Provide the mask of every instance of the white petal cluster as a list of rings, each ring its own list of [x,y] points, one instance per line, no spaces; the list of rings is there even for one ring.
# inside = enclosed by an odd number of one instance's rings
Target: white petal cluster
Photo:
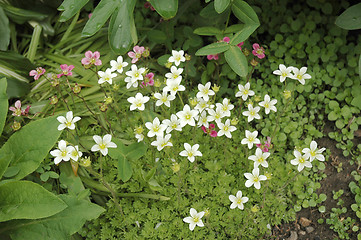
[[[107,83],[112,84],[112,79],[118,75],[116,73],[112,73],[111,69],[109,67],[105,72],[101,71],[98,71],[98,76],[100,77],[98,81],[99,84],[104,84],[102,83],[109,82]]]
[[[248,202],[249,198],[247,197],[242,197],[242,191],[238,191],[236,195],[237,196],[231,195],[229,195],[229,199],[232,203],[230,207],[232,209],[236,208],[237,207],[242,210],[244,209],[244,205],[243,204],[247,202]]]
[[[248,148],[251,149],[253,146],[253,144],[260,144],[260,140],[257,138],[258,132],[259,131],[255,131],[251,132],[247,130],[245,130],[245,136],[246,136],[243,140],[242,138],[241,144],[248,144]]]
[[[256,93],[254,91],[250,90],[250,84],[248,81],[244,86],[240,84],[238,86],[239,91],[237,92],[235,96],[238,97],[242,97],[242,100],[245,101],[247,100],[248,96],[252,96]]]
[[[74,117],[73,119],[73,113],[74,112],[70,111],[66,113],[66,117],[62,116],[57,117],[57,120],[61,123],[58,127],[59,132],[60,131],[66,128],[73,130],[75,129],[75,122],[79,121],[82,118],[78,117]]]
[[[260,181],[264,181],[268,179],[267,178],[265,175],[260,175],[259,172],[259,168],[254,168],[252,171],[252,173],[244,173],[244,176],[248,179],[245,183],[245,186],[248,188],[252,186],[253,184],[256,189],[260,189],[261,186]]]
[[[168,61],[175,64],[177,66],[179,66],[181,62],[185,62],[184,51],[182,50],[178,51],[172,50],[172,55],[173,56],[169,57]]]
[[[199,212],[199,213],[193,208],[190,209],[190,215],[192,216],[184,218],[183,221],[190,224],[189,227],[190,230],[193,231],[195,227],[195,226],[204,227],[204,225],[201,219],[204,216],[205,212],[203,211]]]
[[[192,146],[190,144],[186,143],[184,143],[184,148],[186,149],[182,151],[178,154],[181,156],[183,156],[187,157],[190,162],[194,162],[196,156],[202,156],[202,154],[199,150],[198,152],[199,144],[196,144]]]
[[[259,114],[257,113],[260,111],[260,107],[256,106],[258,107],[253,107],[252,104],[248,104],[248,111],[246,111],[242,112],[243,115],[248,117],[248,122],[250,122],[254,119],[259,119],[261,118]]]
[[[117,148],[117,145],[111,141],[112,136],[110,134],[106,134],[103,138],[97,135],[94,135],[93,138],[96,144],[92,146],[91,151],[96,152],[96,151],[100,151],[104,157],[105,156],[108,154],[108,148]]]
[[[145,109],[145,105],[144,104],[149,101],[150,98],[148,96],[144,96],[140,93],[137,93],[135,97],[129,97],[127,100],[130,104],[131,102],[130,111],[137,109],[141,111],[143,111]]]
[[[268,114],[269,114],[271,110],[275,112],[277,112],[277,108],[274,106],[277,102],[277,100],[275,99],[271,100],[269,95],[267,93],[264,98],[264,101],[260,102],[259,105],[265,108],[265,113]]]

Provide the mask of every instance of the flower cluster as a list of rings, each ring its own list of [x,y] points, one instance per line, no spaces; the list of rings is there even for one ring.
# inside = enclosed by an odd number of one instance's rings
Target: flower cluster
[[[320,161],[325,161],[325,159],[322,153],[325,149],[326,148],[317,149],[317,144],[315,141],[311,141],[310,148],[305,148],[302,150],[303,156],[298,150],[294,150],[294,153],[295,159],[292,159],[291,162],[292,165],[298,166],[298,168],[297,168],[299,172],[303,170],[305,168],[303,167],[311,168],[312,166],[311,162],[315,159],[319,160]]]
[[[289,78],[297,80],[303,85],[305,84],[305,80],[310,79],[311,79],[311,75],[310,75],[306,73],[307,69],[307,67],[303,67],[300,69],[297,68],[292,66],[288,67],[287,68],[284,64],[280,64],[279,67],[279,69],[273,71],[273,74],[281,76],[280,77],[280,82],[284,82],[286,78]]]

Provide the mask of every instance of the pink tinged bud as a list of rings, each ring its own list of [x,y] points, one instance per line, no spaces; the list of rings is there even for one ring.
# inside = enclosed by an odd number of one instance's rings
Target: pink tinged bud
[[[217,137],[217,131],[213,130],[212,130],[210,134],[211,137]]]
[[[92,13],[89,13],[88,16],[89,20],[92,16]]]
[[[209,124],[209,129],[214,129],[215,128],[215,124]]]
[[[223,42],[225,42],[229,43],[230,42],[230,38],[228,37],[224,37],[223,40]]]
[[[32,106],[28,105],[24,111],[22,111],[22,115],[28,115],[30,107]]]
[[[203,132],[207,134],[207,128],[206,127],[202,125],[201,130],[202,128]]]
[[[214,55],[207,55],[207,59],[210,60],[215,59],[213,60],[218,60],[218,54]]]
[[[240,49],[241,50],[243,49],[241,47],[244,43],[245,42],[241,42],[238,44],[237,45]]]
[[[263,150],[263,152],[268,152],[269,150],[266,146]]]
[[[261,148],[262,144],[257,144],[255,145],[259,148]]]
[[[29,72],[29,76],[34,76],[34,80],[38,80],[40,76],[44,74],[47,71],[43,68],[41,67],[37,67],[39,68],[36,68],[36,70],[32,70]]]

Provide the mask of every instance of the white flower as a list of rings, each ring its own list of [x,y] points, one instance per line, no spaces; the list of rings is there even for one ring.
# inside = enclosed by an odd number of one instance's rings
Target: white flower
[[[193,231],[196,225],[200,227],[203,227],[204,225],[201,219],[204,215],[205,213],[204,211],[197,213],[197,212],[193,207],[192,209],[191,207],[190,212],[191,217],[187,217],[183,219],[183,221],[190,224],[189,227],[190,230]]]
[[[194,109],[198,110],[200,113],[205,109],[210,109],[214,108],[214,105],[209,105],[207,101],[206,101],[202,98],[198,98],[197,100],[197,104]]]
[[[132,81],[143,80],[143,75],[141,75],[145,72],[145,68],[140,68],[139,70],[135,64],[132,64],[131,69],[131,70],[126,72],[126,75],[132,78]]]
[[[248,202],[249,198],[247,197],[242,197],[242,191],[238,191],[236,195],[237,196],[231,195],[229,195],[229,199],[232,203],[230,207],[232,209],[236,208],[237,207],[242,210],[244,209],[244,207],[243,203],[244,203]]]
[[[179,66],[180,62],[185,62],[186,59],[185,58],[183,55],[184,55],[184,51],[182,50],[178,51],[172,50],[172,56],[167,60],[170,62],[175,62],[173,63],[177,66]]]
[[[259,175],[259,168],[254,168],[251,175],[251,173],[244,173],[244,176],[248,179],[245,184],[246,187],[248,188],[252,186],[253,184],[256,189],[260,189],[261,185],[260,186],[260,181],[268,180],[266,179],[268,178],[264,175]]]
[[[185,91],[185,87],[182,85],[180,85],[181,79],[171,80],[168,79],[166,82],[166,86],[163,89],[163,91],[168,91],[172,94],[170,95],[174,95],[179,91]]]
[[[111,69],[112,73],[114,71],[118,71],[116,72],[121,73],[123,72],[123,68],[127,66],[128,64],[127,62],[123,62],[123,58],[122,56],[118,56],[117,60],[115,61],[116,60],[112,60],[111,59],[110,64],[112,68]]]
[[[190,162],[194,162],[195,158],[195,156],[202,156],[202,154],[199,150],[198,152],[199,144],[196,144],[192,146],[190,144],[186,143],[184,143],[184,148],[186,149],[182,151],[178,154],[181,156],[183,156],[187,157]]]
[[[164,136],[162,135],[158,135],[155,142],[154,140],[151,144],[152,146],[156,146],[158,151],[161,151],[164,147],[169,146],[173,146],[173,144],[169,141],[171,137],[171,134],[168,134]]]
[[[176,113],[176,114],[179,118],[180,119],[181,127],[183,127],[188,124],[191,126],[195,126],[195,119],[193,118],[197,117],[198,113],[198,111],[196,110],[191,110],[188,104],[186,104],[183,109],[183,110]]]
[[[103,84],[101,83],[108,82],[110,84],[112,84],[112,78],[116,77],[117,75],[116,73],[112,73],[111,69],[107,68],[105,72],[101,71],[98,71],[98,74],[100,78],[99,77],[98,84]]]
[[[170,133],[173,130],[182,131],[182,129],[180,121],[176,115],[174,114],[172,114],[170,120],[168,119],[163,120],[162,123],[167,126],[166,133]]]
[[[140,133],[141,134],[135,134],[135,138],[137,139],[137,142],[143,141],[144,139],[144,135]]]
[[[134,110],[138,108],[141,112],[142,111],[146,108],[145,107],[144,103],[148,102],[150,98],[147,96],[142,97],[144,96],[140,93],[137,93],[135,97],[130,97],[126,100],[133,105],[130,106],[130,111]]]
[[[208,82],[203,86],[202,84],[198,84],[198,87],[199,91],[196,96],[198,98],[202,98],[206,101],[210,100],[209,99],[209,96],[215,95],[215,92],[212,90],[210,90],[211,84],[212,83]]]
[[[66,146],[67,144],[65,140],[60,140],[58,144],[58,148],[60,149],[56,149],[50,152],[50,153],[54,158],[55,156],[54,161],[55,164],[59,164],[62,160],[65,161],[69,161],[71,157],[70,154],[73,148],[72,146]]]
[[[149,130],[148,134],[147,135],[148,137],[152,137],[157,135],[163,135],[164,130],[168,127],[167,126],[163,124],[161,124],[157,116],[153,121],[153,123],[149,122],[146,122],[145,125]]]
[[[234,107],[235,106],[231,104],[229,99],[225,98],[224,97],[222,104],[220,103],[216,103],[216,107],[219,108],[221,108],[223,112],[223,115],[229,117],[231,116],[230,109],[231,111]]]
[[[58,127],[59,132],[60,131],[66,128],[73,130],[75,129],[75,124],[73,124],[81,119],[80,117],[74,117],[73,119],[73,113],[74,112],[70,111],[66,113],[66,117],[62,116],[57,117],[57,120],[61,123]]]
[[[311,75],[310,75],[306,73],[307,69],[307,67],[303,67],[300,69],[299,69],[295,67],[293,67],[293,73],[292,78],[299,81],[303,86],[305,83],[305,79],[311,79]]]
[[[215,121],[218,125],[218,123],[222,121],[221,120],[224,116],[225,118],[224,111],[221,109],[223,108],[217,107],[216,110],[210,109],[208,109],[208,112],[210,116],[209,117],[210,122],[213,121]]]
[[[318,159],[320,161],[325,161],[325,159],[323,155],[321,153],[326,150],[325,148],[317,149],[317,143],[316,141],[312,141],[310,145],[310,148],[305,148],[301,151],[304,153],[305,153],[305,158],[308,159],[308,157],[311,163],[314,159]]]
[[[251,149],[253,146],[253,144],[260,144],[260,140],[257,138],[258,132],[259,131],[255,131],[251,133],[250,131],[246,130],[245,131],[246,138],[242,139],[241,144],[248,144],[248,148]]]
[[[232,138],[231,132],[235,131],[237,128],[235,126],[231,126],[230,120],[228,118],[224,124],[221,122],[217,123],[217,125],[219,128],[220,129],[218,133],[218,136],[226,135],[227,136],[225,137]]]
[[[211,120],[209,116],[207,116],[207,112],[205,111],[203,111],[200,115],[198,119],[197,126],[205,126],[207,128],[209,127],[209,123]]]
[[[174,100],[175,98],[175,96],[173,95],[167,95],[167,91],[163,91],[163,93],[162,94],[158,93],[154,93],[154,97],[159,100],[156,101],[156,106],[162,106],[160,105],[164,104],[168,107],[170,107],[170,101]]]
[[[70,158],[74,160],[74,161],[78,161],[78,158],[82,156],[83,154],[80,150],[79,152],[79,148],[77,144],[76,146],[72,147],[72,149],[70,153]]]
[[[252,121],[254,118],[259,119],[260,119],[260,115],[258,113],[260,109],[260,107],[257,107],[253,108],[252,104],[248,104],[248,111],[242,112],[243,115],[248,117],[248,122]]]
[[[292,76],[291,72],[293,68],[292,66],[290,67],[285,68],[287,67],[283,64],[280,64],[279,66],[279,70],[275,70],[274,69],[273,74],[278,75],[280,75],[280,82],[284,82],[287,77],[290,78],[292,78]]]
[[[110,134],[106,134],[102,139],[99,135],[94,135],[93,138],[96,144],[92,146],[91,151],[95,152],[96,151],[100,151],[104,157],[105,156],[108,154],[108,148],[117,148],[117,145],[111,141],[112,136]]]
[[[131,87],[136,87],[134,88],[138,87],[138,81],[134,79],[131,77],[127,77],[123,80],[127,83],[126,88],[129,89]]]
[[[254,161],[254,168],[258,168],[260,164],[261,165],[267,168],[268,166],[268,164],[266,160],[270,155],[270,153],[268,152],[264,152],[259,148],[257,148],[255,154],[255,155],[250,156],[247,158],[253,161]]]
[[[238,86],[239,91],[237,92],[235,96],[238,97],[242,97],[243,101],[246,101],[248,97],[249,96],[253,96],[255,94],[254,91],[250,90],[250,84],[248,81],[244,86],[240,84]]]
[[[275,99],[271,100],[269,95],[267,93],[264,98],[264,101],[260,102],[259,105],[265,108],[265,113],[268,114],[270,113],[270,109],[271,110],[275,112],[277,112],[277,110],[275,106],[274,106],[277,102],[277,100]]]
[[[303,167],[311,168],[312,166],[312,165],[309,161],[305,160],[308,158],[306,154],[305,154],[302,156],[300,152],[296,150],[294,150],[294,155],[296,158],[292,160],[291,159],[291,164],[294,165],[298,165],[298,170],[299,172],[303,170],[305,168]]]
[[[165,76],[167,79],[172,80],[182,80],[182,76],[181,75],[183,71],[183,68],[178,68],[178,69],[174,66],[172,66],[170,70],[171,71],[170,73],[166,73]]]

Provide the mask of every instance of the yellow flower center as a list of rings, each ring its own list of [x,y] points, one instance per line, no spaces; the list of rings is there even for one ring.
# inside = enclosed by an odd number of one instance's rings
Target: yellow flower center
[[[64,149],[64,151],[61,151],[61,156],[64,157],[68,154],[67,153]]]
[[[102,143],[100,144],[99,145],[100,150],[101,149],[105,149],[106,147],[106,145]]]
[[[310,155],[313,157],[316,156],[316,152],[314,151],[310,151]]]
[[[255,116],[256,112],[253,110],[251,110],[250,113],[251,116]]]
[[[199,218],[198,217],[194,217],[193,219],[194,223],[195,223],[199,222]]]
[[[135,56],[135,57],[139,59],[141,56],[141,54],[140,53],[136,53]]]
[[[281,75],[283,76],[281,77],[286,77],[287,75],[286,71],[285,73],[284,71]]]
[[[137,71],[135,74],[134,72],[134,77],[139,77],[139,73]]]
[[[245,89],[243,92],[244,95],[247,95],[249,92],[249,90]]]
[[[179,75],[178,74],[174,74],[173,77],[175,79],[179,77]]]
[[[302,156],[299,160],[300,163],[305,163],[305,160]]]
[[[295,77],[300,80],[302,79],[302,75],[299,74]]]
[[[193,152],[188,152],[188,157],[192,157],[193,156]]]
[[[263,156],[262,158],[261,156],[258,160],[259,163],[263,162],[264,160]]]
[[[185,119],[189,120],[190,118],[191,120],[191,115],[190,114],[186,114],[185,117]]]
[[[21,114],[21,109],[19,108],[17,108],[14,113],[15,113],[16,116],[20,116]]]
[[[238,198],[237,200],[237,204],[242,204],[242,202],[241,198]]]
[[[269,108],[270,107],[269,103],[265,103],[264,106],[265,108]]]
[[[249,142],[254,142],[254,138],[252,137],[250,137],[248,138]]]
[[[228,131],[229,129],[229,127],[228,126],[224,126],[224,131]]]
[[[72,123],[67,121],[65,124],[67,127],[70,127]]]
[[[257,176],[254,177],[254,182],[259,182],[259,177]]]
[[[160,126],[154,126],[153,129],[154,132],[158,132],[160,128],[158,127]]]
[[[77,151],[73,151],[72,154],[73,158],[74,157],[78,156],[78,152]]]

